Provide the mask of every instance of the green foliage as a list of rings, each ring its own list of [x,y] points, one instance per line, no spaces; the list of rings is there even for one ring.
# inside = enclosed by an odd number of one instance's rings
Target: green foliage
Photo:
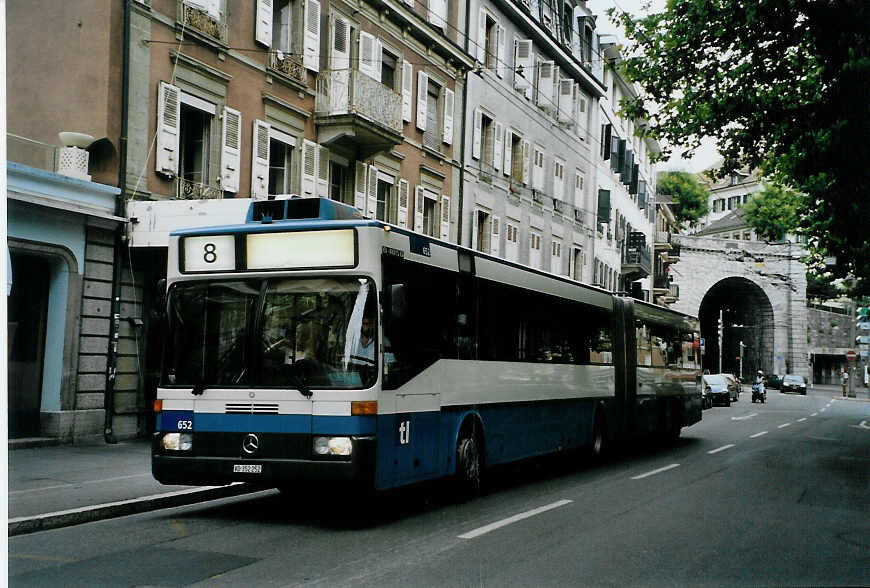
[[[807,299],[819,299],[826,300],[840,298],[844,293],[831,283],[830,279],[808,272],[807,275],[807,282],[806,295]]]
[[[858,291],[870,289],[870,208],[868,162],[870,158],[870,81],[870,1],[860,0],[669,0],[664,11],[638,20],[620,11],[612,11],[622,24],[630,43],[622,73],[642,86],[643,96],[621,103],[625,115],[648,119],[647,133],[664,144],[685,146],[683,154],[688,156],[699,146],[701,137],[712,137],[725,163],[718,173],[721,178],[744,166],[761,168],[767,178],[810,195],[799,202],[800,224],[816,249],[838,258],[833,277],[853,276]]]
[[[746,221],[767,241],[783,241],[787,233],[794,233],[798,231],[800,221],[798,212],[803,196],[785,188],[773,185],[765,185],[764,189],[748,201],[744,208],[743,214]]]
[[[694,174],[678,171],[662,172],[657,179],[657,193],[665,195],[670,195],[674,202],[672,209],[678,222],[685,222],[694,223],[707,212],[707,205],[709,193]]]

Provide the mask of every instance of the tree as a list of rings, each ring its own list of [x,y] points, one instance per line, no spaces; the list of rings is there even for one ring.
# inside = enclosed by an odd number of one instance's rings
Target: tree
[[[798,208],[804,196],[779,186],[765,184],[764,189],[748,201],[744,208],[743,215],[746,221],[765,239],[769,241],[780,241],[784,239],[787,233],[795,233],[799,228]]]
[[[657,181],[657,193],[665,195],[670,195],[673,200],[672,210],[678,223],[688,222],[690,224],[696,223],[707,211],[707,205],[709,193],[694,174],[680,171],[670,171],[659,174]]]
[[[801,226],[815,246],[838,259],[834,277],[851,275],[859,281],[858,290],[870,291],[870,198],[867,191],[870,184],[870,102],[867,91],[870,78],[870,2],[863,0],[670,0],[664,11],[638,20],[623,11],[612,11],[623,26],[630,43],[622,72],[644,90],[639,97],[621,102],[625,116],[648,119],[647,134],[666,145],[685,145],[684,155],[689,155],[699,146],[701,137],[712,137],[725,162],[717,173],[722,178],[743,166],[760,167],[766,177],[808,195],[797,203]]]

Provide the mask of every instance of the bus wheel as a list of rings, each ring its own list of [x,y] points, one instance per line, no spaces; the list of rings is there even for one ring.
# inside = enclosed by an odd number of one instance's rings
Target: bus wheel
[[[458,492],[462,498],[472,498],[480,494],[482,474],[482,463],[479,446],[473,432],[467,430],[462,433],[457,445],[456,478]]]
[[[600,461],[606,453],[607,449],[607,436],[605,420],[600,414],[596,416],[593,429],[592,444],[590,450],[590,456],[593,461]]]

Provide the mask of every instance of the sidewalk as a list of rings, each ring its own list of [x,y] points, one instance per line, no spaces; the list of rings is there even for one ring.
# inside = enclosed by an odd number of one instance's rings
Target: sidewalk
[[[150,460],[150,441],[146,439],[110,444],[101,443],[10,449],[8,453],[8,496],[9,536],[65,526],[252,492],[257,489],[244,484],[216,487],[164,486],[152,478]]]

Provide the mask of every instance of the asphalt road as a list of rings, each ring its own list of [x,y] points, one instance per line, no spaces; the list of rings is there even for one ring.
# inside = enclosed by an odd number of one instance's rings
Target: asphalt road
[[[343,495],[288,497],[273,491],[9,538],[9,582],[11,586],[163,586],[210,585],[283,586],[294,585],[347,586],[786,585],[869,585],[870,573],[870,402],[849,401],[812,391],[808,397],[786,396],[772,390],[765,405],[750,403],[748,393],[729,408],[713,408],[672,447],[648,443],[623,450],[604,465],[577,467],[572,457],[536,463],[497,473],[484,497],[458,504],[446,497],[443,486],[434,485],[381,496],[377,502],[350,503]]]

